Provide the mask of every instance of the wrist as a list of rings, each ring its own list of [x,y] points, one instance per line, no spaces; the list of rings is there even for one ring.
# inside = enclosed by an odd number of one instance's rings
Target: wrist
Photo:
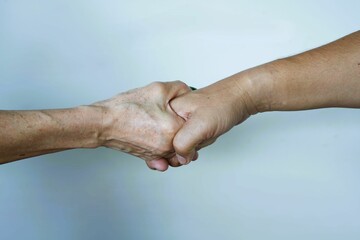
[[[280,72],[277,67],[277,62],[271,62],[269,63],[252,68],[238,74],[240,75],[238,82],[237,80],[238,91],[240,91],[240,96],[245,96],[245,103],[250,112],[250,115],[253,115],[257,113],[277,110],[279,106],[279,100],[281,92],[278,88],[278,81],[282,78]]]
[[[103,101],[97,102],[86,107],[92,108],[91,115],[95,116],[94,118],[95,130],[96,128],[98,133],[96,136],[97,143],[97,147],[103,146],[107,146],[108,142],[114,140],[114,133],[117,136],[127,137],[128,133],[126,132],[128,124],[131,121],[125,122],[129,105],[128,100],[122,93],[114,97]],[[113,129],[116,128],[116,130]]]
[[[104,110],[101,106],[91,105],[86,105],[73,108],[78,114],[82,116],[82,122],[81,126],[82,126],[81,132],[78,136],[82,141],[81,148],[96,148],[102,146],[102,137],[104,129],[104,118],[103,114]]]

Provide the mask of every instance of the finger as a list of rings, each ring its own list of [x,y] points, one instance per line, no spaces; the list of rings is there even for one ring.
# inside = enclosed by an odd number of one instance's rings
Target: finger
[[[178,80],[178,81],[169,82],[165,83],[168,89],[168,95],[167,93],[168,101],[169,102],[173,99],[177,97],[187,93],[191,91],[191,89],[188,85],[183,82]]]
[[[186,122],[184,124],[176,134],[173,140],[173,145],[177,155],[178,161],[182,164],[187,164],[195,158],[196,154],[196,150],[199,145],[206,139],[204,137],[206,133],[202,123],[198,121],[200,120],[195,117],[197,116],[194,116]]]
[[[177,155],[173,156],[172,158],[168,159],[169,165],[173,167],[178,167],[183,165],[179,162],[178,157]],[[197,160],[199,155],[198,152],[195,152],[194,157],[193,155],[192,161],[196,161]]]
[[[198,159],[199,155],[197,151],[196,151],[194,156],[192,160],[192,161],[196,161]]]
[[[198,146],[197,149],[198,150],[199,150],[208,146],[214,143],[217,139],[218,138],[212,138],[214,139],[210,139],[206,141],[205,141]]]
[[[204,116],[198,116],[196,108],[194,104],[193,97],[192,93],[190,93],[176,98],[170,102],[170,106],[177,115],[186,121],[176,134],[173,140],[173,145],[175,150],[177,154],[178,161],[182,164],[186,164],[193,160],[193,159],[197,159],[197,151],[200,144],[206,140],[207,133],[206,126],[206,121],[204,121]]]
[[[162,158],[158,158],[160,159],[152,160],[147,160],[145,161],[147,165],[150,169],[159,171],[163,172],[167,170],[169,165],[167,160]]]
[[[181,165],[178,160],[175,154],[174,156],[169,159],[168,160],[169,165],[173,167],[177,167],[181,166]]]

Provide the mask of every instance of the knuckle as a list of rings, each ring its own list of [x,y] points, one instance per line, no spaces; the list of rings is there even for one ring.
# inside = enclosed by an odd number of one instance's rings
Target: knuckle
[[[175,80],[174,83],[182,86],[187,86],[183,81],[179,80]]]
[[[177,80],[173,82],[176,84],[177,84],[180,89],[185,90],[190,90],[188,85],[182,81],[181,80]]]
[[[189,86],[185,83],[181,81],[179,81],[181,86],[183,86],[181,87],[187,90],[189,89]]]
[[[159,81],[155,82],[154,82],[150,84],[151,91],[155,94],[164,94],[166,91],[166,87],[165,83],[161,82],[157,82]]]

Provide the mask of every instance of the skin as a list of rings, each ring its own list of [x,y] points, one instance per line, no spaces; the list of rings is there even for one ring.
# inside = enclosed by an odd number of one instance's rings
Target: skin
[[[198,150],[212,143],[221,135],[228,131],[233,127],[241,123],[252,115],[263,112],[274,111],[289,111],[333,107],[360,108],[360,30],[329,44],[298,55],[274,61],[239,73],[217,82],[209,86],[183,95],[171,101],[170,105],[175,112],[186,121],[182,128],[176,134],[173,142],[177,155],[178,162],[175,166],[187,164],[192,160]]]
[[[269,111],[288,111],[332,107],[360,108],[360,30],[334,42],[313,50],[291,57],[274,61],[239,73],[217,82],[209,86],[192,92],[185,84],[180,82],[164,83],[156,83],[118,95],[108,100],[89,105],[69,109],[28,111],[0,111],[0,164],[38,155],[76,148],[94,148],[103,146],[126,152],[144,159],[150,168],[165,171],[169,165],[175,167],[187,164],[198,157],[197,150],[213,143],[220,136],[253,115]]]
[[[179,81],[166,83],[153,83],[145,87],[132,90],[118,95],[110,99],[89,105],[67,109],[24,111],[0,111],[0,164],[49,153],[78,148],[96,148],[102,146],[122,151],[144,159],[150,168],[165,172],[169,164],[176,160],[172,141],[175,134],[185,121],[174,113],[168,103],[174,98],[190,91],[189,86]]]

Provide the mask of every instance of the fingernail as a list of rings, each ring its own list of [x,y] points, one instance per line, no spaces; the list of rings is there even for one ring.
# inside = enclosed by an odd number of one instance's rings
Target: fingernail
[[[196,154],[195,150],[194,152],[193,150],[190,155],[189,162],[190,163],[193,159]]]
[[[187,160],[183,157],[178,154],[176,154],[177,160],[178,158],[179,163],[183,165],[187,163]]]
[[[194,157],[193,155],[192,161],[193,161],[197,160],[199,156],[198,152],[195,152]]]

